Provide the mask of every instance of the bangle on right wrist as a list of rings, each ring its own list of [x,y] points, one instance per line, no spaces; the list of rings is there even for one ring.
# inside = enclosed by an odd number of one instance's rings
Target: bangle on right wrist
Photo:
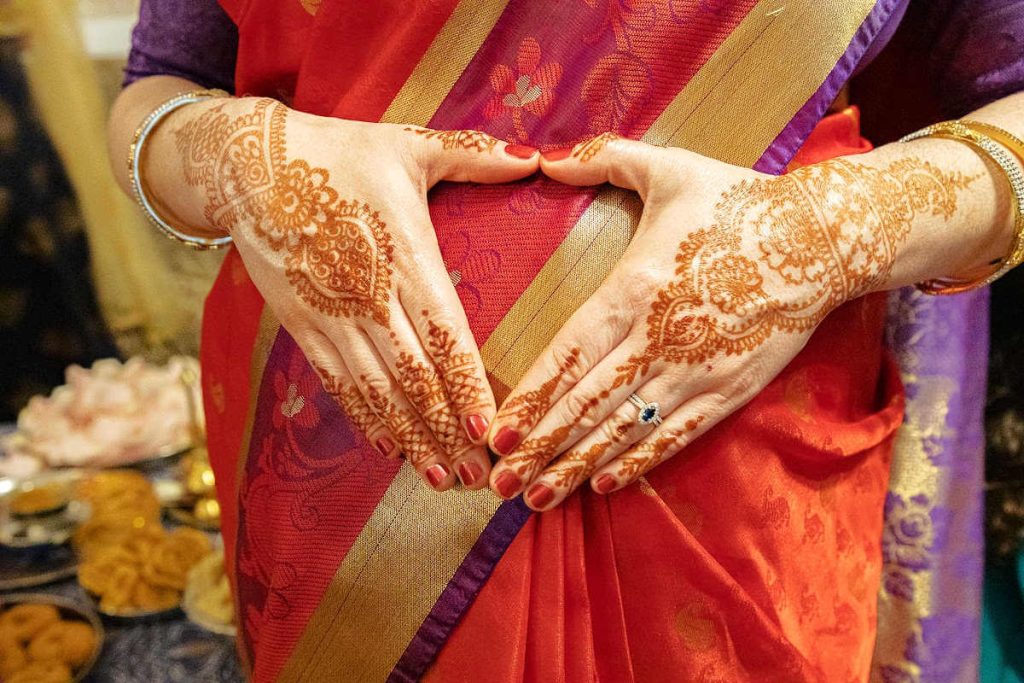
[[[993,270],[987,275],[973,279],[944,278],[926,281],[917,285],[920,290],[927,294],[946,295],[972,290],[990,284],[1024,261],[1024,142],[1009,132],[991,124],[969,120],[958,120],[937,123],[902,138],[901,143],[927,137],[938,137],[960,141],[969,145],[984,155],[1000,168],[1009,184],[1013,217],[1014,234],[1009,251],[1002,259],[993,263]]]

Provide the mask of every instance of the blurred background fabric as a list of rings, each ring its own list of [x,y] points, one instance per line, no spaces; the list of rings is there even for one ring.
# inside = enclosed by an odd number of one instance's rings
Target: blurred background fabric
[[[124,356],[141,355],[157,361],[176,353],[196,354],[203,299],[223,256],[219,252],[195,253],[160,236],[115,184],[107,156],[105,123],[110,103],[120,88],[129,32],[138,12],[135,0],[8,0],[2,4],[2,20],[9,47],[4,57],[7,72],[18,74],[32,96],[19,101],[21,116],[27,120],[37,116],[60,162],[77,202],[77,210],[87,241],[96,301],[113,342]],[[18,146],[29,151],[46,146],[41,136]]]
[[[89,271],[88,247],[81,215],[60,162],[39,122],[32,114],[28,90],[19,59],[20,39],[9,35],[0,39],[0,360],[0,421],[11,420],[32,394],[47,393],[55,385],[63,382],[64,368],[71,363],[89,363],[92,359],[116,353],[98,312]]]

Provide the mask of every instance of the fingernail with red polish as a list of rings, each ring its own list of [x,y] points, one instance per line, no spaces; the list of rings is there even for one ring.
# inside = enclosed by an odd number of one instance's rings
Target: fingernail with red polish
[[[482,473],[480,465],[474,462],[464,462],[459,465],[458,470],[459,476],[463,484],[467,486],[471,486],[478,481]]]
[[[495,486],[499,494],[504,498],[508,499],[513,497],[519,490],[522,484],[519,478],[513,472],[504,472],[497,479]]]
[[[546,161],[558,161],[567,158],[572,152],[573,147],[565,147],[567,148],[562,148],[544,151],[541,154]]]
[[[547,506],[554,498],[554,491],[550,488],[542,484],[535,484],[528,490],[527,497],[531,506],[537,509],[541,509]]]
[[[448,477],[448,470],[442,464],[434,464],[426,470],[425,474],[432,487],[436,488]]]
[[[601,476],[597,481],[596,486],[597,491],[602,494],[610,493],[617,485],[617,481],[611,476],[606,474]]]
[[[388,437],[381,437],[376,442],[377,449],[386,457],[391,455],[394,448],[393,442]]]
[[[502,427],[494,439],[494,449],[501,455],[508,455],[519,444],[521,437],[518,431],[507,427]]]
[[[481,440],[488,428],[488,421],[481,414],[472,414],[467,417],[465,421],[465,428],[468,435],[472,441],[477,442]]]
[[[537,148],[525,145],[515,144],[510,144],[505,146],[505,152],[511,156],[522,159],[529,159],[538,151]]]

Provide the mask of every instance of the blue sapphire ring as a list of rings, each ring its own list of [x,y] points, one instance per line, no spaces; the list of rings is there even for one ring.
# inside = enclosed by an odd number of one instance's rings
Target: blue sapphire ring
[[[657,427],[661,425],[663,420],[660,414],[660,407],[658,403],[654,402],[646,402],[635,393],[628,397],[629,402],[638,408],[637,422],[647,425],[652,424]]]

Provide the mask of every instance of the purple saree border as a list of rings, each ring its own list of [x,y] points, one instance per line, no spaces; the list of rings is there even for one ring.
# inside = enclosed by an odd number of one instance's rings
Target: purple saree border
[[[500,506],[442,593],[387,679],[389,683],[410,683],[420,680],[463,615],[472,603],[511,543],[533,513],[519,497]]]
[[[849,45],[821,86],[803,106],[773,141],[753,167],[755,170],[776,175],[781,174],[831,104],[873,46],[876,40],[885,30],[896,13],[906,10],[907,0],[879,0],[866,17],[852,39]]]
[[[434,605],[387,679],[391,683],[411,683],[422,678],[514,539],[533,513],[520,497],[500,506]],[[861,24],[847,48],[823,83],[772,142],[754,166],[755,170],[776,174],[781,173],[828,108],[897,11],[905,9],[908,0],[879,0]]]

